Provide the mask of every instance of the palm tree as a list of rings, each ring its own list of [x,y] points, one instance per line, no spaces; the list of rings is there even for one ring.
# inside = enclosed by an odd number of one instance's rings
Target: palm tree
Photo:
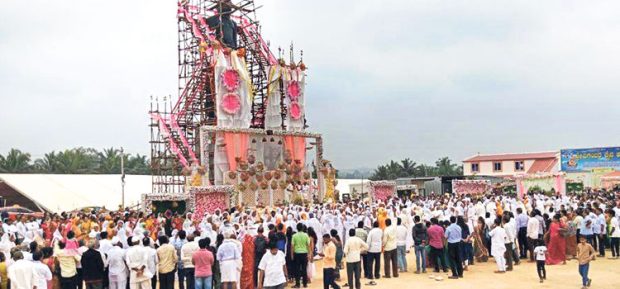
[[[389,179],[389,171],[388,167],[384,165],[381,165],[376,168],[373,173],[369,179],[374,180],[384,180]]]
[[[400,164],[399,163],[392,160],[391,160],[389,164],[388,163],[389,176],[388,180],[393,180],[401,176],[402,174],[402,168]]]
[[[449,176],[454,175],[458,175],[459,171],[458,167],[456,164],[452,163],[450,159],[448,157],[444,157],[439,159],[435,162],[439,175]]]
[[[12,148],[6,156],[6,157],[0,155],[0,172],[9,173],[26,173],[30,172],[32,168],[31,161],[31,155],[28,153],[24,153],[17,149]]]
[[[105,174],[119,174],[121,170],[120,152],[118,149],[111,148],[105,149],[101,152],[97,153],[99,161],[99,168],[98,172]]]
[[[418,177],[419,176],[424,177],[436,176],[437,174],[437,170],[434,166],[430,166],[425,164],[422,164],[417,167],[418,174],[417,172]]]
[[[127,161],[126,164],[126,172],[130,174],[146,175],[151,173],[150,164],[145,155],[136,154],[135,156],[129,156]]]
[[[60,165],[59,168],[59,173],[70,174],[90,174],[97,173],[98,169],[98,160],[97,151],[93,149],[89,148],[84,148],[80,147],[69,150],[65,150],[64,152],[60,152],[58,156]]]
[[[400,177],[416,177],[417,169],[417,163],[413,161],[409,158],[405,158],[403,161],[402,159],[400,164],[401,168],[401,172]]]
[[[37,172],[46,173],[58,173],[60,168],[60,162],[59,157],[60,153],[58,154],[54,151],[44,154],[44,158],[35,160],[34,165],[35,165],[35,169]]]

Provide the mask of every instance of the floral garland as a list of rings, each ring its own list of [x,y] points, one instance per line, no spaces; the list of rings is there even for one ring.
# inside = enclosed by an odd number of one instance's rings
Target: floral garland
[[[298,81],[294,81],[294,80],[290,82],[287,88],[287,93],[292,102],[296,102],[301,94],[301,89]]]
[[[201,133],[220,132],[245,133],[253,135],[265,135],[286,136],[290,136],[312,138],[322,138],[322,135],[318,133],[314,133],[303,131],[295,131],[273,130],[269,130],[269,134],[266,130],[262,129],[250,128],[226,128],[214,126],[202,126],[200,129]]]
[[[185,192],[177,194],[143,194],[142,197],[143,210],[150,214],[152,211],[152,203],[155,201],[186,201],[186,210],[194,212],[197,208],[209,210],[215,204],[222,209],[228,208],[229,200],[224,204],[227,206],[222,206],[222,197],[228,200],[235,195],[236,192],[233,186],[222,185],[212,186],[189,187],[189,190]],[[205,205],[197,203],[197,196],[204,196],[204,195],[208,196],[209,202]]]
[[[192,208],[195,213],[194,215],[201,218],[206,213],[213,213],[216,209],[224,210],[230,207],[231,201],[235,192],[234,186],[224,185],[218,185],[214,186],[190,187],[189,192],[194,202]]]
[[[142,194],[142,209],[149,214],[152,213],[153,202],[158,201],[185,201],[188,203],[186,207],[189,211],[191,202],[190,195],[186,193],[181,193],[179,194]]]
[[[221,73],[221,77],[223,86],[229,91],[235,91],[239,87],[240,83],[239,73],[234,69],[232,68],[228,68]]]
[[[382,201],[384,202],[394,195],[396,184],[394,181],[370,181],[370,191],[373,199]]]
[[[226,113],[230,114],[234,114],[238,112],[241,108],[241,103],[239,95],[235,93],[226,93],[222,98],[221,104],[222,108]]]
[[[563,173],[539,173],[535,174],[524,174],[518,175],[514,178],[518,180],[520,179],[522,180],[533,179],[541,179],[554,178],[560,176],[564,176],[567,174]]]
[[[489,180],[452,180],[452,188],[454,193],[460,195],[470,194],[475,195],[479,195],[487,193],[491,190],[491,186]]]

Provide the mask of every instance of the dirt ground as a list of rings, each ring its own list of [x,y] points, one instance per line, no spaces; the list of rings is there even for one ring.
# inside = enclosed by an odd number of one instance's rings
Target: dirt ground
[[[558,288],[581,288],[581,281],[576,260],[567,261],[567,265],[546,266],[547,280],[543,283],[539,283],[535,263],[523,262],[512,271],[504,274],[496,274],[492,272],[497,268],[492,258],[487,263],[477,263],[464,272],[464,278],[456,280],[448,279],[449,274],[443,273],[439,275],[445,280],[437,281],[428,277],[437,274],[428,269],[426,274],[414,274],[415,268],[415,255],[411,252],[407,255],[408,267],[409,272],[400,274],[399,278],[383,279],[378,280],[376,286],[366,286],[367,280],[362,278],[362,288],[372,289],[413,288],[425,288],[438,289],[447,288],[452,289],[456,288],[463,289],[480,289],[491,288],[496,289],[533,288],[537,289]],[[591,288],[614,289],[620,289],[620,259],[598,258],[591,263],[589,275],[592,280]],[[317,269],[317,274],[308,287],[315,289],[323,288],[321,262],[317,261],[315,265]],[[342,287],[346,282],[346,270],[341,270],[341,281],[337,283]]]

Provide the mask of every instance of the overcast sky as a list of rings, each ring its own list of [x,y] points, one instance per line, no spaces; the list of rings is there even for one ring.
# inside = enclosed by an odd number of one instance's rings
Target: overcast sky
[[[416,1],[328,1],[324,0],[286,1],[263,0],[258,15],[263,26],[263,37],[271,41],[272,50],[288,46],[292,40],[297,48],[303,49],[309,76],[306,96],[309,130],[324,133],[327,157],[339,168],[372,167],[389,160],[409,157],[420,162],[432,162],[443,155],[459,160],[477,153],[544,151],[564,148],[620,145],[620,1],[468,1],[440,0]],[[124,146],[130,152],[149,153],[148,107],[151,95],[177,95],[177,48],[176,0],[134,0],[78,1],[10,0],[0,3],[0,154],[15,146],[40,158],[45,152],[79,146],[100,148]]]

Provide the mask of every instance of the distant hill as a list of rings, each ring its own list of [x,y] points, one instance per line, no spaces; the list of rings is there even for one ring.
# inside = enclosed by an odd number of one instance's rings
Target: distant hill
[[[338,178],[345,179],[367,179],[373,174],[374,170],[375,169],[369,168],[356,168],[352,169],[339,169],[338,172]]]

